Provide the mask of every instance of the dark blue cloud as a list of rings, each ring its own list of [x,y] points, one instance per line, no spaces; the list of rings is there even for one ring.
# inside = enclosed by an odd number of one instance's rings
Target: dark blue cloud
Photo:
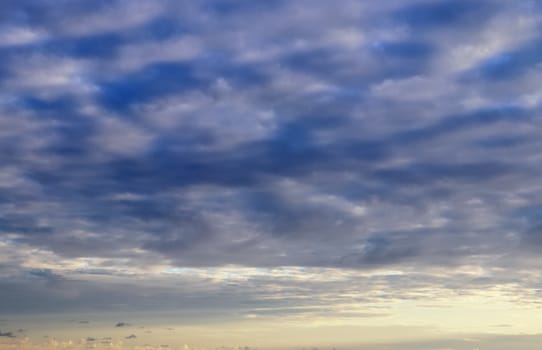
[[[95,58],[106,59],[114,57],[117,54],[120,47],[127,42],[123,37],[117,33],[105,33],[101,34],[83,37],[57,39],[49,40],[32,48],[34,50],[38,49],[41,51],[62,56],[66,56],[78,58]]]
[[[150,41],[159,41],[174,38],[190,32],[190,28],[179,19],[174,16],[165,15],[149,21],[138,28],[133,29],[130,36]]]
[[[344,56],[334,48],[313,48],[289,54],[282,58],[282,64],[294,70],[311,74],[327,81],[335,82],[347,89],[358,88],[364,88],[369,84],[388,79],[399,79],[423,73],[427,68],[427,59],[431,53],[431,49],[420,44],[412,43],[384,43],[370,46],[365,49],[372,54],[379,62],[372,70],[363,69],[365,65],[373,65],[373,61],[367,61],[362,52],[358,52],[354,55]]]
[[[495,123],[504,122],[512,124],[517,124],[528,123],[533,114],[533,112],[517,106],[508,106],[496,106],[489,108],[470,112],[464,115],[449,116],[439,121],[435,124],[413,130],[408,130],[402,131],[391,138],[391,142],[395,142],[400,145],[418,142],[425,142],[430,139],[474,128],[487,127]]]
[[[36,121],[46,118],[52,125],[47,129],[47,136],[54,138],[43,151],[43,156],[47,157],[53,154],[60,156],[66,157],[66,160],[72,157],[82,157],[88,155],[89,147],[89,138],[93,136],[97,129],[96,122],[87,116],[83,115],[77,111],[78,102],[70,96],[59,96],[58,98],[46,100],[35,96],[30,95],[28,96],[21,96],[17,104],[21,109],[29,111],[36,114]]]
[[[531,140],[522,137],[514,136],[501,136],[493,138],[482,140],[477,141],[476,145],[486,148],[502,148],[507,149],[523,145]]]
[[[414,29],[425,30],[430,30],[442,27],[450,27],[464,25],[464,24],[487,19],[491,13],[489,4],[485,1],[451,0],[437,0],[439,1],[415,2],[397,11],[394,15],[394,19],[399,22],[407,25]]]
[[[203,86],[204,82],[197,77],[194,67],[189,64],[181,63],[159,63],[144,67],[138,71],[109,81],[105,81],[100,84],[100,89],[101,93],[100,100],[106,107],[116,109],[123,110],[131,106],[136,103],[143,103],[157,97],[162,97],[172,94],[194,89]]]
[[[536,65],[542,62],[542,51],[540,38],[524,46],[511,51],[501,52],[482,63],[472,74],[491,81],[500,81],[512,79],[517,79],[527,73],[530,69],[534,69]]]
[[[293,202],[284,196],[268,191],[254,191],[248,193],[245,199],[245,211],[248,218],[254,220],[265,223],[262,228],[269,234],[276,237],[295,240],[306,239],[309,237],[318,237],[323,232],[330,230],[339,230],[333,225],[337,220],[344,219],[348,219],[347,215],[337,211],[333,211],[325,208],[325,205],[300,205]],[[338,236],[338,231],[334,233]]]
[[[112,4],[110,1],[97,0],[91,4],[84,1],[65,1],[63,0],[53,3],[46,1],[30,1],[26,0],[20,1],[15,1],[10,0],[2,2],[0,10],[0,18],[2,18],[4,23],[29,25],[36,27],[48,27],[57,28],[57,24],[68,14],[75,18],[100,13]],[[112,3],[118,3],[117,0]]]
[[[379,170],[374,172],[374,176],[387,182],[388,183],[397,185],[402,184],[414,184],[423,185],[445,180],[449,181],[478,183],[492,177],[500,177],[518,170],[511,164],[504,162],[486,162],[448,164],[444,163],[417,163],[402,167]]]
[[[227,0],[223,1],[213,1],[204,3],[204,9],[219,16],[219,17],[235,15],[248,15],[251,13],[255,13],[263,11],[271,11],[275,10],[280,6],[284,4],[284,0],[272,0],[264,2],[256,2],[248,0]]]
[[[428,43],[412,41],[401,41],[399,42],[379,42],[373,43],[372,49],[377,56],[384,58],[416,59],[426,59],[435,51]]]
[[[35,219],[29,216],[25,215],[4,215],[0,219],[0,230],[3,232],[14,232],[27,235],[37,235],[50,233],[54,230],[50,226],[37,223]],[[9,197],[8,198],[20,199],[8,193]]]
[[[73,107],[77,106],[76,105],[75,101],[68,96],[62,96],[58,98],[46,100],[33,95],[23,96],[19,97],[21,107],[35,111],[41,113],[47,113],[54,112],[54,118],[63,118],[69,121],[72,113]],[[70,115],[66,115],[68,112]]]

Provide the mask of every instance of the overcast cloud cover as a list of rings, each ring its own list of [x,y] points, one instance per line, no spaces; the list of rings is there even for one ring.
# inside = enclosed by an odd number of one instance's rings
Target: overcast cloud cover
[[[246,0],[198,1],[139,0],[133,1],[3,0],[0,9],[0,313],[9,314],[107,310],[183,310],[194,317],[296,316],[387,317],[389,310],[371,310],[369,306],[398,298],[436,300],[496,289],[509,301],[536,306],[542,287],[540,253],[542,249],[542,84],[542,4],[533,0],[250,1]],[[345,303],[365,306],[346,316]],[[17,334],[0,323],[3,338]]]

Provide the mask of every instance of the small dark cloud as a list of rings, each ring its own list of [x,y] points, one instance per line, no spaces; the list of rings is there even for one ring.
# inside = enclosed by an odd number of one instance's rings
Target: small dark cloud
[[[138,337],[134,334],[132,334],[130,335],[125,337],[125,339],[135,339]]]
[[[395,12],[394,19],[415,29],[424,30],[458,26],[468,24],[478,24],[476,20],[485,20],[491,12],[489,4],[485,1],[451,0],[439,0],[441,1],[414,2]]]
[[[256,2],[248,0],[226,0],[214,2],[204,3],[204,10],[221,18],[244,14],[244,15],[257,13],[261,11],[273,11],[279,9],[285,3],[284,0],[271,0],[263,2]]]
[[[41,278],[51,283],[57,282],[63,280],[64,278],[63,276],[55,273],[52,270],[48,269],[35,269],[29,271],[30,275]]]
[[[383,265],[396,263],[408,259],[414,258],[421,253],[420,248],[415,241],[407,238],[394,239],[381,236],[376,236],[368,239],[364,242],[364,246],[361,252],[358,254],[349,255],[342,258],[342,263],[346,264],[375,265]]]
[[[115,327],[119,328],[120,327],[125,327],[130,326],[130,324],[125,322],[117,322],[115,325]]]
[[[0,331],[0,337],[15,338],[16,336],[11,332],[4,332]]]
[[[75,38],[60,38],[47,41],[43,45],[43,49],[56,54],[60,54],[72,57],[91,57],[103,59],[109,58],[115,55],[117,50],[124,41],[121,35],[114,33],[107,33]]]
[[[424,42],[408,41],[399,41],[397,42],[379,42],[373,43],[372,48],[373,52],[377,55],[384,58],[389,58],[416,59],[429,58],[427,57],[435,51],[429,44]]]
[[[537,251],[539,251],[542,246],[542,224],[529,228],[531,229],[526,230],[522,235],[522,241],[527,248],[529,249],[533,249]]]

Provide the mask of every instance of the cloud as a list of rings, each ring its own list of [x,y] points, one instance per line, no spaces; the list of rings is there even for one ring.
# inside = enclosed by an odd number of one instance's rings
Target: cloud
[[[44,279],[49,282],[54,282],[62,280],[64,278],[60,275],[55,273],[48,269],[43,269],[41,270],[35,269],[30,271],[30,275],[40,278]]]
[[[537,250],[542,243],[542,225],[541,225],[530,228],[522,233],[523,242],[528,246]]]
[[[397,10],[394,17],[398,22],[403,23],[415,29],[425,30],[428,29],[464,25],[474,20],[480,20],[491,14],[490,9],[490,2],[481,1],[476,3],[462,0],[458,1],[419,2],[412,5],[405,6],[404,8]]]
[[[200,82],[194,74],[193,67],[187,64],[177,63],[159,63],[146,66],[139,71],[124,76],[120,79],[101,83],[99,88],[102,93],[102,102],[106,107],[123,110],[135,103],[144,103],[157,97],[161,97],[176,93],[180,93],[190,89],[197,88]]]
[[[534,69],[542,60],[542,51],[538,48],[540,47],[539,43],[540,39],[534,42],[530,42],[523,47],[516,48],[506,52],[501,52],[494,56],[489,58],[478,67],[479,76],[486,79],[496,81],[507,79],[516,79],[530,70]]]
[[[15,335],[11,332],[1,332],[0,330],[0,337],[15,338]]]
[[[133,334],[130,335],[125,337],[125,339],[133,339],[137,338],[137,336]]]
[[[129,326],[129,324],[125,322],[117,322],[115,325],[115,327],[124,327]]]

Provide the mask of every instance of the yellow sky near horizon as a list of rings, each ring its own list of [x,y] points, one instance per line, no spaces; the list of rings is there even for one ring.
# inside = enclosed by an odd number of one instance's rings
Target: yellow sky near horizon
[[[288,315],[267,315],[249,314],[242,317],[232,316],[217,320],[197,320],[191,325],[180,317],[182,310],[148,314],[137,312],[118,314],[109,313],[56,315],[8,316],[5,324],[25,330],[13,338],[1,337],[0,349],[152,349],[156,348],[183,349],[216,349],[222,347],[238,349],[246,346],[257,349],[338,348],[347,349],[366,346],[375,346],[379,349],[402,349],[385,347],[395,344],[437,344],[431,349],[440,350],[449,348],[439,347],[439,342],[445,343],[451,339],[467,343],[481,343],[485,337],[535,336],[539,333],[542,316],[538,307],[511,302],[507,289],[495,289],[475,292],[467,295],[451,295],[446,299],[425,300],[409,298],[392,300],[370,305],[370,312],[363,314],[363,304],[335,304],[335,312],[328,315],[312,311],[295,313]],[[121,319],[125,325],[114,327]],[[135,339],[126,339],[133,334]],[[467,348],[462,347],[453,349],[462,350]],[[380,314],[373,310],[382,310]],[[6,328],[0,323],[0,329]]]

